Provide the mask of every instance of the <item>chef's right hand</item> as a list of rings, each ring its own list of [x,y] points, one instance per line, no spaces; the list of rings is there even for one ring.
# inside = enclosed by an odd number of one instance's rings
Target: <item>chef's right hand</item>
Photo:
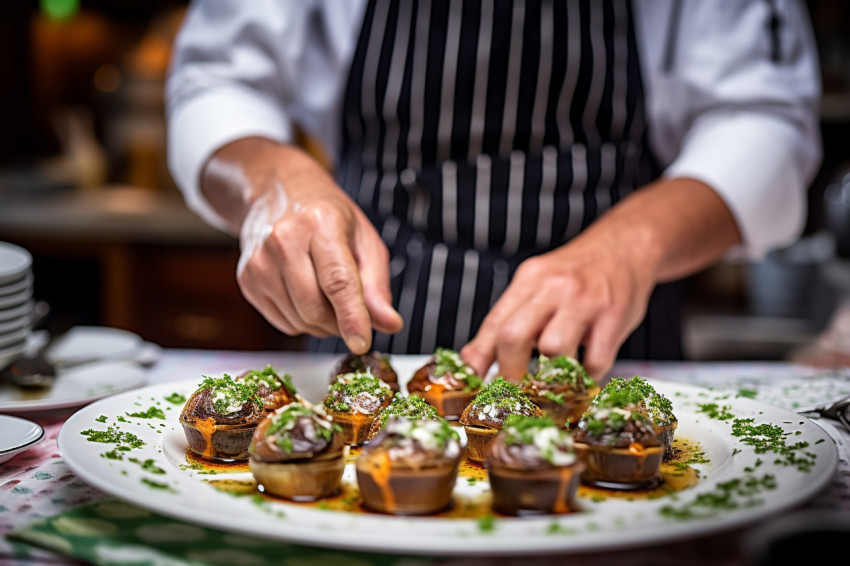
[[[389,251],[366,216],[317,161],[299,149],[261,138],[246,138],[229,144],[218,150],[207,163],[202,174],[202,192],[209,202],[239,233],[241,250],[236,279],[245,298],[274,326],[289,335],[308,334],[318,337],[340,335],[353,353],[364,353],[371,348],[371,329],[389,333],[398,332],[404,326],[400,315],[393,309],[389,281]]]

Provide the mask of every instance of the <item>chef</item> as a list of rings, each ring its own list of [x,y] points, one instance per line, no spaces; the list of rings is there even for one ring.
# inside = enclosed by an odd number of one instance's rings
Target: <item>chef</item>
[[[534,353],[578,355],[591,375],[603,376],[617,358],[672,359],[682,358],[677,282],[733,252],[755,258],[794,241],[805,226],[807,189],[821,158],[816,107],[820,92],[816,51],[803,1],[596,0],[484,1],[392,0],[194,0],[178,36],[166,92],[170,169],[189,206],[212,225],[240,237],[237,279],[245,298],[277,328],[289,335],[309,334],[312,350],[430,354],[438,345],[455,349],[483,375],[495,362],[500,376],[520,378]],[[326,149],[330,168],[296,144],[296,124]]]

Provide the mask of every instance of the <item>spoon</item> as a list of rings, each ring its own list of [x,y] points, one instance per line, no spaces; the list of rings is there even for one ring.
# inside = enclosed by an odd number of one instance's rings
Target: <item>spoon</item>
[[[48,347],[44,347],[32,354],[25,354],[17,358],[8,366],[0,371],[0,382],[5,381],[26,389],[41,389],[49,387],[54,383],[59,369],[68,369],[99,361],[115,358],[117,356],[97,355],[65,361],[60,360],[52,363],[45,354]]]
[[[23,388],[42,388],[51,385],[55,379],[57,367],[46,358],[46,352],[54,340],[48,339],[33,351],[25,351],[9,365],[0,371],[0,381],[5,381]],[[46,318],[50,311],[49,304],[39,300],[35,305],[31,317],[30,327],[35,328]]]
[[[825,418],[837,421],[841,424],[848,430],[850,430],[850,394],[847,394],[830,403],[811,408],[804,409],[800,409],[796,412],[810,418]]]

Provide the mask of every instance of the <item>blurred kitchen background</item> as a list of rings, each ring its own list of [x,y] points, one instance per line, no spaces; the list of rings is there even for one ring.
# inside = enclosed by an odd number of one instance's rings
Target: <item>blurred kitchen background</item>
[[[240,296],[234,273],[239,249],[235,240],[207,226],[186,208],[167,170],[162,92],[173,40],[186,8],[187,0],[16,0],[4,3],[0,27],[0,189],[0,239],[24,246],[34,254],[35,297],[51,305],[47,328],[57,333],[79,323],[125,328],[165,347],[260,350],[301,348],[302,340],[281,335]],[[809,194],[810,210],[802,241],[757,263],[730,259],[687,280],[685,334],[687,356],[693,360],[827,359],[850,365],[850,224],[850,3],[845,0],[808,1],[820,52],[824,92],[821,110],[824,162]]]

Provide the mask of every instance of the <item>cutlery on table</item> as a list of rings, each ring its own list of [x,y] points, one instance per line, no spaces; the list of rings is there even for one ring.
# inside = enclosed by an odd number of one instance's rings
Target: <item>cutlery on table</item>
[[[850,432],[850,393],[830,402],[820,405],[814,407],[798,409],[798,413],[810,418],[827,418],[838,422]]]

